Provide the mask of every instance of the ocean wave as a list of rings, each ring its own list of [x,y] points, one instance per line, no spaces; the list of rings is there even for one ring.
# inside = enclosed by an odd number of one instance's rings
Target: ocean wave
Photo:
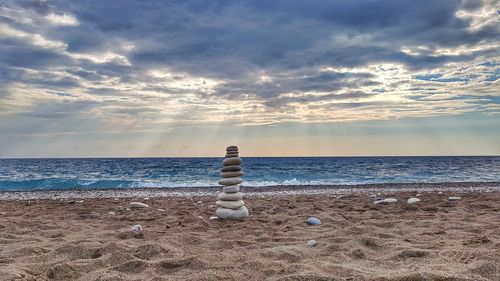
[[[201,187],[215,187],[219,186],[216,180],[188,181],[183,182],[177,181],[151,181],[111,180],[95,180],[73,179],[51,178],[45,179],[23,180],[10,181],[8,180],[0,180],[0,191],[42,190],[58,190],[81,189],[100,189],[143,188],[178,188]],[[252,180],[243,182],[242,186],[253,187],[276,186],[324,185],[341,184],[350,184],[344,182],[320,181],[309,181],[292,178],[292,179],[280,181],[260,181]]]

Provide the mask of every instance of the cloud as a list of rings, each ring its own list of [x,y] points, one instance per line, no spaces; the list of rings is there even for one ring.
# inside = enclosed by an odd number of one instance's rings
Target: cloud
[[[3,116],[23,114],[40,118],[64,119],[71,115],[78,122],[101,124],[105,120],[112,125],[121,124],[136,128],[164,125],[212,125],[218,123],[255,125],[289,122],[312,123],[460,114],[468,112],[493,115],[498,108],[498,67],[500,62],[498,16],[495,1],[262,1],[240,2],[210,1],[123,1],[118,5],[104,1],[22,1],[6,1],[0,8],[0,108]]]

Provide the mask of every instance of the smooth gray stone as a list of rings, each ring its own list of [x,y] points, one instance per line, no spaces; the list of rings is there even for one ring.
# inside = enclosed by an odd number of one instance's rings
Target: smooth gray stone
[[[375,200],[374,203],[375,205],[382,204],[396,203],[397,201],[397,199],[393,198],[384,198],[386,199],[379,200]]]
[[[222,172],[221,175],[223,178],[228,178],[239,177],[243,176],[244,173],[241,171],[235,171],[233,172]]]
[[[241,166],[237,165],[233,165],[229,166],[225,166],[219,170],[222,172],[228,172],[239,171],[241,170]]]
[[[239,148],[227,148],[226,151],[236,151],[237,153],[238,149]]]
[[[248,217],[249,213],[248,209],[244,206],[234,210],[233,209],[219,208],[216,211],[216,216],[222,219],[241,219],[247,217]]]
[[[225,166],[236,165],[240,165],[242,162],[240,158],[236,157],[231,157],[233,158],[227,158],[223,160],[223,165]]]
[[[312,225],[320,225],[321,223],[321,222],[318,218],[314,217],[311,217],[306,220],[307,224]]]
[[[448,197],[448,200],[451,201],[456,201],[461,200],[461,197],[456,196],[455,196]]]
[[[238,178],[224,178],[219,180],[218,183],[221,185],[227,186],[236,185],[242,183],[243,180],[241,178],[237,177]]]
[[[232,146],[229,146],[225,149],[228,150],[233,149],[237,149],[239,148],[235,145],[230,145]]]
[[[243,197],[243,193],[239,192],[234,193],[230,193],[221,192],[218,196],[218,200],[227,201],[237,201],[242,199]]]
[[[412,204],[417,203],[421,201],[419,198],[413,197],[411,199],[410,197],[407,201],[408,204]]]
[[[226,153],[225,158],[227,158],[239,157],[239,154],[236,153],[234,154],[227,154]]]
[[[240,186],[238,185],[234,185],[232,186],[224,186],[223,188],[223,192],[228,193],[235,193],[240,191]]]
[[[130,208],[148,208],[150,207],[146,204],[139,202],[130,202],[129,205]]]
[[[217,205],[220,207],[230,209],[237,209],[244,205],[244,201],[243,200],[233,201],[226,201],[218,200],[220,201],[216,201],[216,205]]]

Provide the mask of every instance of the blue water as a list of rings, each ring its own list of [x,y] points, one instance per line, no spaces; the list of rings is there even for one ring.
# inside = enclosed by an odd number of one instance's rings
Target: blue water
[[[451,182],[500,182],[500,157],[300,157],[296,158],[243,158],[244,186],[301,185],[305,184],[324,185],[382,183],[428,183]],[[0,191],[27,190],[124,188],[151,187],[194,187],[217,186],[222,158],[125,158],[123,159],[0,159]]]

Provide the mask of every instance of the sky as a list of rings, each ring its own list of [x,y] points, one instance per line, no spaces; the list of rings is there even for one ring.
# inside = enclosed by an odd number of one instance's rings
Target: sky
[[[103,1],[99,0],[67,1],[0,0],[0,157],[156,157],[223,156],[227,145],[239,145],[242,156],[356,156],[403,155],[500,155],[500,1],[416,1],[412,0],[278,1]]]

